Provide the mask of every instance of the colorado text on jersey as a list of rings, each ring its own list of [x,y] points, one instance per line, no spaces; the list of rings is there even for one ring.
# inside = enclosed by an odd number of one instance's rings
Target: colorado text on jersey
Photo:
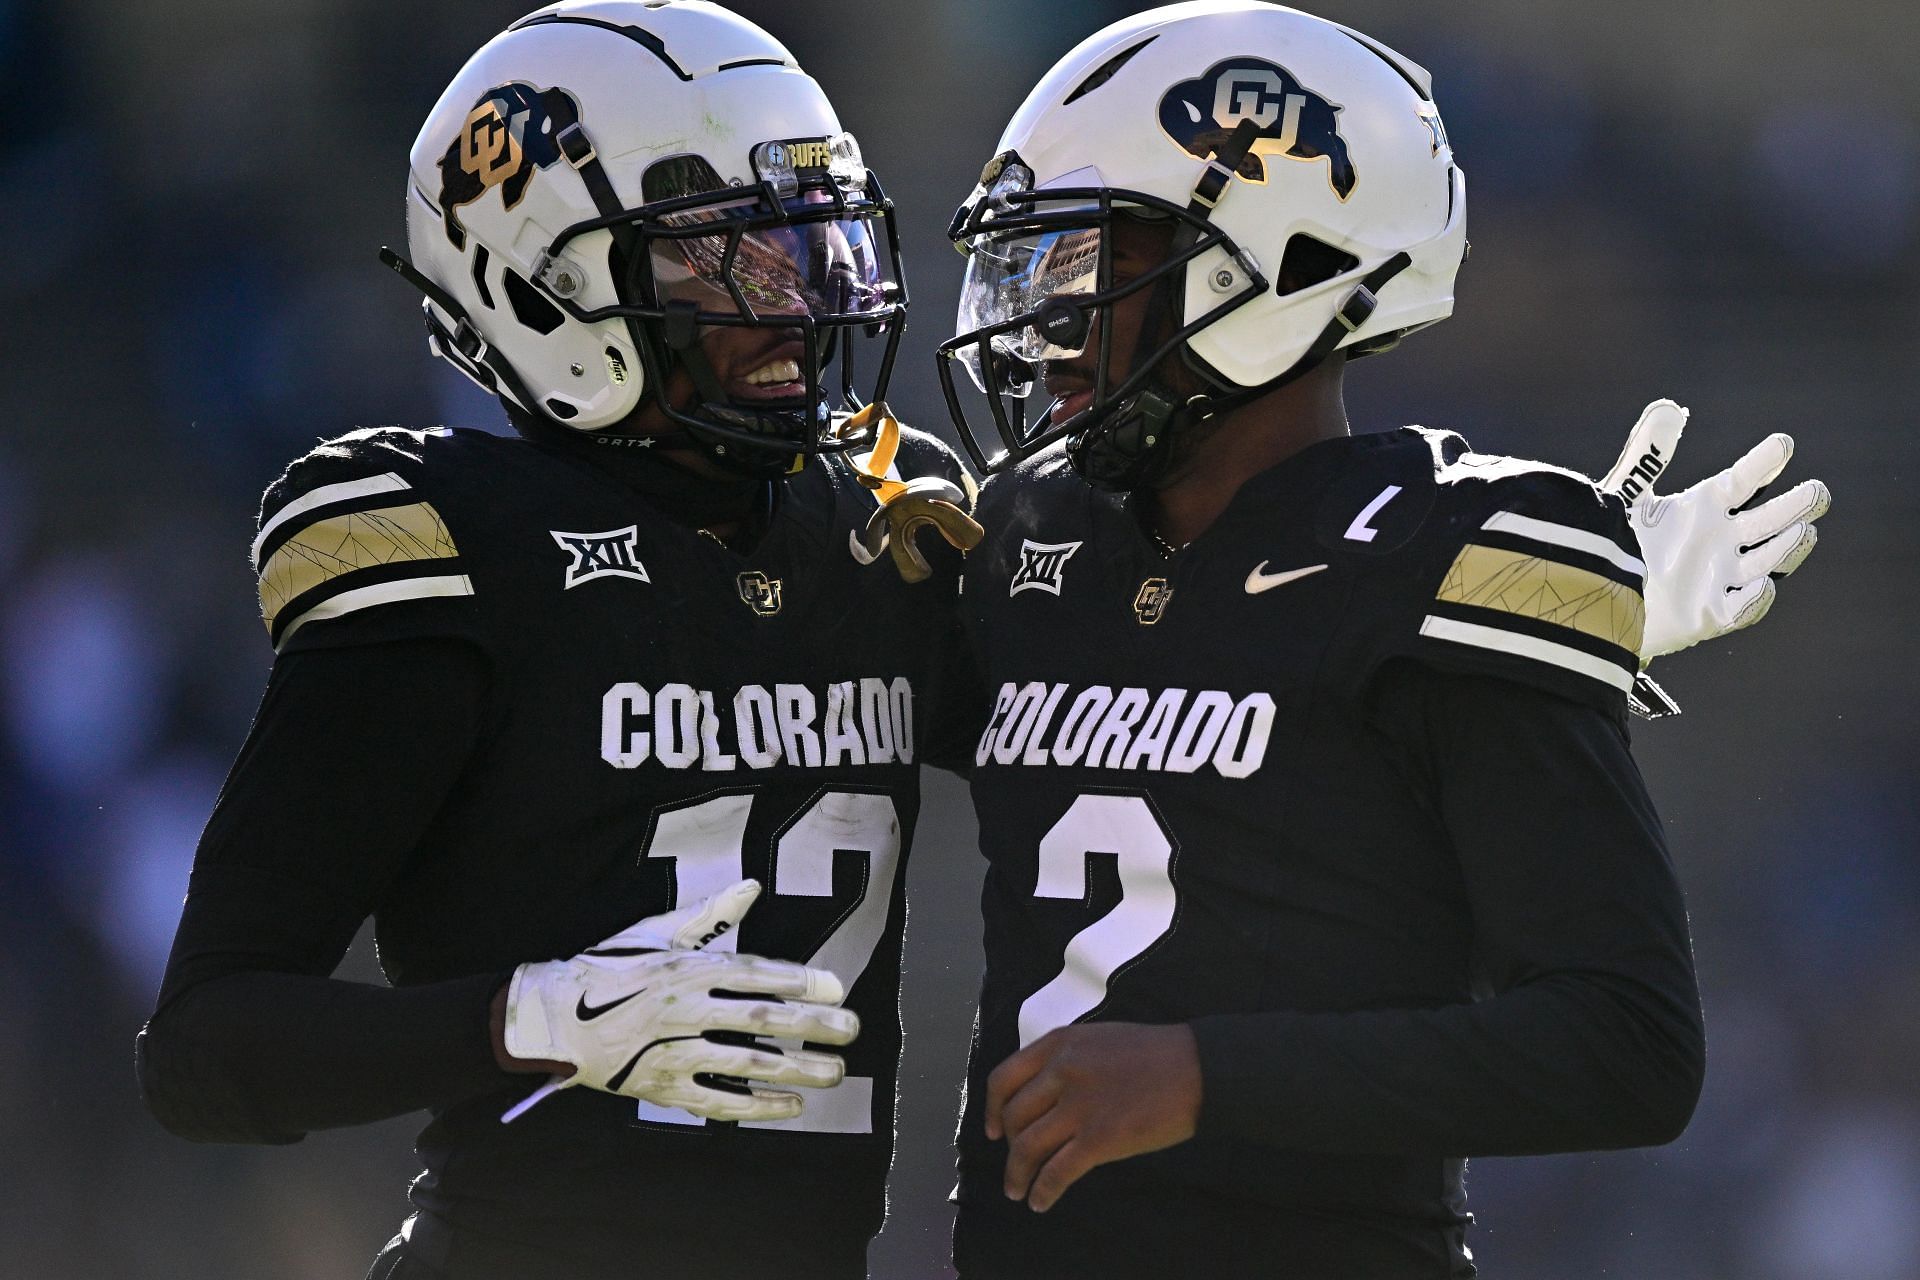
[[[728,713],[722,715],[714,691],[669,682],[654,692],[635,682],[619,682],[608,689],[602,700],[601,756],[617,769],[637,768],[652,759],[668,769],[697,769],[714,772],[773,768],[784,759],[789,767],[827,767],[913,763],[913,690],[908,678],[870,678],[826,684],[823,694],[804,684],[743,685],[727,699]]]
[[[1209,763],[1223,777],[1244,778],[1256,771],[1264,760],[1276,710],[1273,696],[1262,691],[1238,697],[1220,690],[1165,689],[1155,692],[1139,687],[1087,686],[1069,699],[1071,684],[1005,682],[998,691],[992,716],[976,750],[975,764],[1073,766],[1192,773]]]

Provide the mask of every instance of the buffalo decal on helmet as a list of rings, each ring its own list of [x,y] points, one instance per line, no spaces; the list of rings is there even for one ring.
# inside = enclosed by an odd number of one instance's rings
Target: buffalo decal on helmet
[[[447,235],[456,249],[464,249],[465,233],[454,210],[478,199],[494,186],[501,186],[505,208],[511,209],[520,201],[534,172],[552,166],[561,156],[557,140],[560,131],[579,120],[578,103],[563,89],[538,90],[529,85],[515,82],[489,90],[467,116],[460,131],[438,163],[441,174],[439,199]]]
[[[1240,57],[1219,62],[1198,78],[1177,83],[1162,98],[1159,109],[1161,127],[1176,144],[1203,161],[1220,149],[1241,121],[1252,120],[1258,128],[1256,140],[1235,169],[1240,177],[1259,184],[1267,181],[1263,156],[1277,155],[1309,162],[1325,159],[1329,164],[1329,184],[1342,202],[1349,198],[1358,180],[1346,143],[1336,128],[1340,107],[1301,85],[1293,75],[1276,64],[1258,58]]]

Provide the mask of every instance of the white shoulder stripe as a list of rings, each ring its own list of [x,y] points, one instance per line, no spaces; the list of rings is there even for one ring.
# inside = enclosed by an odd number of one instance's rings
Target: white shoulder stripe
[[[395,473],[386,473],[378,476],[319,487],[286,504],[263,525],[252,544],[251,553],[257,570],[262,546],[272,532],[287,521],[305,512],[324,505],[410,488],[409,484]]]
[[[377,605],[413,599],[474,595],[474,591],[469,577],[462,574],[402,579],[341,592],[320,602],[292,620],[279,638],[276,648],[290,637],[305,622],[339,616]]]
[[[1624,570],[1644,577],[1647,571],[1644,562],[1606,537],[1573,527],[1503,511],[1493,515],[1482,524],[1484,529],[1515,534],[1543,542],[1579,551],[1605,559]]]
[[[1552,664],[1601,681],[1624,692],[1632,687],[1634,675],[1617,664],[1568,646],[1507,630],[1429,615],[1422,621],[1421,633],[1435,638],[1508,653]]]

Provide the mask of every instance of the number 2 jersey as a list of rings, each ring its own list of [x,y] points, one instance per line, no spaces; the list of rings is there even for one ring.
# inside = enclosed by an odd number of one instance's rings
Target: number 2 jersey
[[[1667,1141],[1684,1123],[1698,1085],[1701,1033],[1684,913],[1654,814],[1626,748],[1624,720],[1642,622],[1642,562],[1619,503],[1572,473],[1469,453],[1458,436],[1411,429],[1317,443],[1248,482],[1212,527],[1178,554],[1165,554],[1122,498],[1091,490],[1052,449],[985,486],[979,512],[989,540],[968,557],[961,607],[993,707],[973,759],[972,787],[989,869],[983,894],[987,965],[962,1127],[956,1260],[966,1278],[1209,1274],[1315,1280],[1471,1275],[1461,1157]],[[1174,1148],[1094,1169],[1041,1216],[1002,1195],[1006,1144],[985,1139],[982,1116],[991,1069],[1051,1029],[1088,1019],[1192,1025],[1205,1087],[1198,1137]]]
[[[931,547],[935,578],[912,586],[852,542],[876,506],[845,460],[827,457],[782,482],[758,544],[742,552],[658,513],[624,478],[658,464],[600,450],[463,432],[377,430],[333,440],[297,462],[267,495],[253,552],[266,624],[278,655],[266,702],[203,843],[165,990],[143,1046],[143,1078],[155,1110],[192,1137],[292,1141],[307,1129],[432,1106],[414,1198],[414,1253],[454,1278],[743,1273],[778,1257],[786,1274],[856,1276],[883,1215],[900,1036],[897,1008],[905,860],[918,807],[919,714],[957,640],[952,602],[959,557]],[[825,966],[841,976],[863,1027],[839,1087],[808,1092],[800,1119],[766,1126],[720,1124],[583,1088],[563,1091],[508,1126],[499,1116],[540,1077],[497,1072],[486,1043],[486,1003],[519,962],[573,955],[645,916],[690,903],[746,876],[766,889],[737,932],[712,945]],[[368,913],[393,992],[324,981]],[[929,437],[908,434],[895,470],[960,478],[957,462]],[[422,1084],[459,1095],[409,1097],[371,1061]],[[440,1084],[427,1057],[468,1060],[464,1078]]]

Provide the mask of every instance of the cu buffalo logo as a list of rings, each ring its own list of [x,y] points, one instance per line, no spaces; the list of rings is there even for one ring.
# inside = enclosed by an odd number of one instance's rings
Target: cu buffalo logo
[[[1264,60],[1242,57],[1219,62],[1201,77],[1174,85],[1160,101],[1160,124],[1173,141],[1198,159],[1210,159],[1243,120],[1252,120],[1258,128],[1257,139],[1235,169],[1240,177],[1255,182],[1266,182],[1265,156],[1281,156],[1307,162],[1327,160],[1330,186],[1342,202],[1350,196],[1358,180],[1344,139],[1338,134],[1337,115],[1341,108],[1303,87],[1287,70]]]
[[[782,580],[758,571],[746,571],[737,575],[737,586],[740,597],[757,616],[769,617],[778,614],[782,606]]]
[[[522,83],[513,83],[490,90],[467,115],[460,132],[439,161],[441,180],[439,198],[447,234],[456,249],[464,249],[465,234],[455,210],[478,199],[494,186],[501,186],[504,208],[511,209],[522,199],[534,171],[547,168],[560,158],[557,133],[580,118],[577,105],[567,92],[558,88],[541,91]]]

